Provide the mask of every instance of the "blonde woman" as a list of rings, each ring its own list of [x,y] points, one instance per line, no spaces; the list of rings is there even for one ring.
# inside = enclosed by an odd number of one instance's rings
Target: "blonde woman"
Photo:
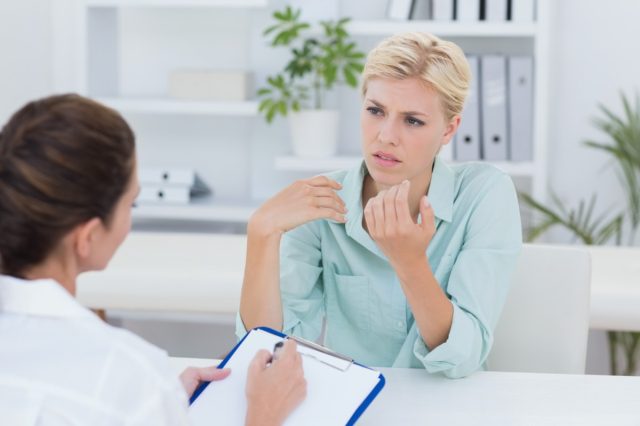
[[[238,335],[255,326],[265,325],[312,340],[319,337],[326,320],[325,345],[374,366],[423,368],[452,377],[463,377],[481,368],[491,348],[493,331],[507,295],[510,277],[521,247],[521,230],[517,197],[510,177],[486,163],[449,166],[437,157],[441,147],[449,143],[459,126],[470,79],[469,66],[461,49],[455,44],[425,33],[408,33],[387,38],[369,53],[363,74],[361,122],[363,164],[353,169],[298,181],[270,199],[253,215],[248,226],[247,263],[237,326]]]

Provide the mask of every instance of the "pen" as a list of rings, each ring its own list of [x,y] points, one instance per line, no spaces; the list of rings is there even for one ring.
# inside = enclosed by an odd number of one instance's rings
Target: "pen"
[[[276,360],[277,360],[279,352],[281,351],[284,345],[284,341],[280,341],[276,343],[275,343],[272,356],[270,361],[266,365],[269,366]]]

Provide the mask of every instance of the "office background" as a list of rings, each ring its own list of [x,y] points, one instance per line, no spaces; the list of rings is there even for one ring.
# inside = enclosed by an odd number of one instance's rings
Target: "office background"
[[[548,186],[571,206],[596,191],[600,212],[623,206],[625,198],[608,158],[599,152],[585,148],[583,142],[587,139],[602,140],[603,136],[590,122],[598,113],[597,105],[601,103],[620,112],[620,90],[632,96],[637,92],[640,75],[640,58],[637,54],[636,40],[640,37],[637,21],[640,16],[640,3],[622,0],[598,1],[594,0],[549,2],[549,45],[546,59],[548,70],[548,104],[543,106],[547,121],[546,163]],[[20,2],[0,1],[0,122],[5,122],[10,114],[30,99],[51,94],[62,71],[54,59],[61,52],[56,52],[53,38],[54,22],[55,3],[75,3],[71,0],[29,0]],[[218,194],[230,197],[238,191],[249,191],[262,198],[299,174],[293,173],[267,174],[268,179],[260,179],[261,173],[252,172],[254,182],[241,181],[217,188]],[[607,372],[605,332],[593,332],[591,336],[588,372]],[[241,119],[234,118],[228,121],[213,119],[209,124],[198,120],[192,124],[206,128],[214,128],[233,139],[236,133],[248,132]],[[216,172],[207,177],[216,191],[216,180],[237,173],[237,165],[220,158],[214,160]],[[260,157],[250,148],[265,149],[254,143],[243,146],[234,142],[227,154]],[[548,234],[547,241],[562,243],[571,242],[571,236],[559,229]],[[230,37],[257,31],[248,26],[244,28],[228,28]],[[349,1],[348,10],[355,10],[368,4],[365,0]],[[349,153],[357,152],[357,141],[341,148]],[[224,54],[233,55],[234,47],[225,39]],[[253,118],[257,127],[272,133],[260,118]],[[304,8],[314,2],[301,0],[290,3]],[[247,163],[247,167],[272,167],[258,162]],[[287,140],[280,140],[276,149],[286,150]],[[274,54],[273,70],[278,68],[281,58]],[[155,126],[142,117],[139,125],[149,127]],[[278,123],[280,133],[286,135],[284,124]],[[239,54],[236,59],[240,62],[248,59]],[[135,56],[137,52],[129,50],[127,54]],[[222,12],[228,16],[239,12]]]

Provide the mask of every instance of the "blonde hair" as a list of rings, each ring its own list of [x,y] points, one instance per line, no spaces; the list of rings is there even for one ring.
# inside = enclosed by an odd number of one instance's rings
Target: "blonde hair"
[[[418,32],[410,32],[392,36],[379,43],[369,54],[363,71],[362,86],[362,96],[366,94],[368,82],[375,78],[387,78],[398,79],[417,78],[439,94],[445,114],[446,119],[450,120],[455,116],[461,114],[468,91],[471,75],[469,65],[461,48],[454,43],[443,40],[431,34]]]

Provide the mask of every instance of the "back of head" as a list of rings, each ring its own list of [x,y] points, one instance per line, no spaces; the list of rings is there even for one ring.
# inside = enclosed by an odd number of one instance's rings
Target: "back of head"
[[[471,77],[469,65],[461,48],[454,43],[443,40],[433,35],[419,32],[410,32],[392,36],[384,40],[369,53],[363,72],[362,94],[366,94],[368,82],[372,79],[377,78],[403,79],[416,78],[439,94],[446,118],[450,120],[455,116],[461,114],[468,91]]]
[[[49,97],[28,103],[11,117],[0,133],[0,272],[20,278],[26,269],[43,261],[67,233],[77,226],[93,218],[100,218],[107,226],[115,206],[126,189],[134,170],[135,148],[133,132],[122,117],[115,111],[84,97],[69,94]]]

